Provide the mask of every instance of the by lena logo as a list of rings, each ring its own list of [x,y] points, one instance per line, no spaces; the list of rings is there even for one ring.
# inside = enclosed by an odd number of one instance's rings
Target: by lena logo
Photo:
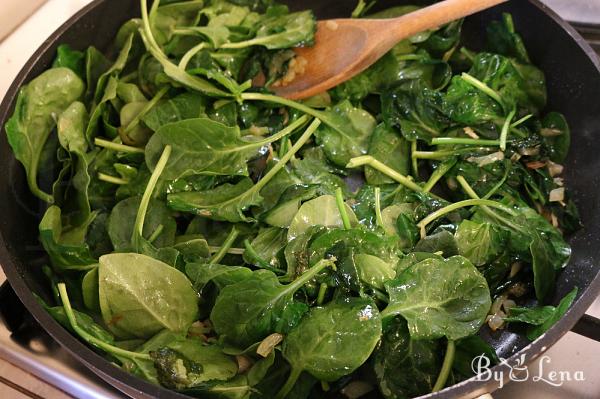
[[[500,364],[508,367],[509,370],[508,375],[499,371],[492,371],[492,362],[484,353],[472,359],[471,367],[476,376],[477,381],[496,381],[501,389],[508,381],[517,382],[529,381],[546,383],[553,386],[558,387],[562,386],[566,381],[585,381],[585,379],[583,371],[564,371],[548,370],[548,367],[551,363],[551,358],[546,355],[539,359],[537,370],[530,370],[526,363],[526,356],[524,353],[511,364],[507,359],[500,358]]]

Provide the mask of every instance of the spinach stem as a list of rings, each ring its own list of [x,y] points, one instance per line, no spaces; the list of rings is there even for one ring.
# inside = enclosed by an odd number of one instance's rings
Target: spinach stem
[[[125,128],[122,133],[126,135],[139,125],[141,118],[147,114],[150,110],[156,106],[156,105],[168,91],[169,87],[164,87],[149,101],[145,105],[139,113],[135,117]]]
[[[227,254],[239,255],[243,255],[245,251],[245,248],[230,248],[228,249],[227,250]],[[222,247],[216,246],[209,246],[209,249],[211,253],[215,253],[219,251]]]
[[[500,149],[505,152],[507,141],[508,135],[510,128],[510,124],[516,113],[516,108],[509,113],[509,114],[504,123],[501,131],[500,140]]]
[[[489,140],[481,139],[463,138],[445,137],[440,138],[434,138],[430,141],[432,145],[464,145],[487,146],[497,146],[501,144],[500,140]]]
[[[133,248],[139,249],[139,239],[143,237],[143,229],[147,211],[153,192],[160,177],[170,157],[172,148],[169,144],[164,149],[162,154],[149,180],[141,200],[136,217],[132,239]]]
[[[147,354],[128,351],[105,342],[93,336],[80,327],[77,322],[74,312],[71,306],[65,283],[59,283],[57,286],[60,298],[62,302],[69,323],[75,332],[82,338],[89,343],[105,352],[130,359],[138,359],[151,360],[151,357]]]
[[[533,118],[533,114],[529,114],[510,124],[510,128],[512,129],[520,125],[531,118],[532,116]]]
[[[413,158],[421,159],[438,160],[443,160],[451,156],[471,153],[478,152],[483,152],[490,153],[491,149],[488,147],[468,147],[466,148],[461,148],[454,150],[425,151],[415,151],[411,154]]]
[[[499,215],[488,207],[486,206],[481,206],[481,210],[489,216],[499,221],[512,229],[520,232],[524,232],[522,229],[507,219]],[[478,199],[480,198],[477,194],[463,177],[459,175],[457,177],[457,181],[461,186],[467,195],[473,199]]]
[[[182,71],[186,71],[187,67],[189,63],[193,57],[195,55],[207,46],[205,42],[201,42],[201,43],[195,46],[186,52],[179,62],[178,66]],[[173,32],[176,33],[177,29]]]
[[[283,387],[280,390],[275,397],[275,399],[282,399],[286,398],[296,383],[302,372],[302,369],[292,368],[289,375],[287,380]]]
[[[367,155],[366,156],[362,156],[351,159],[346,168],[354,168],[366,165],[370,166],[386,175],[399,183],[412,190],[419,192],[423,192],[423,189],[417,184],[409,178],[399,173],[371,156]]]
[[[228,249],[232,247],[239,234],[239,233],[235,227],[233,227],[218,252],[213,255],[209,262],[211,264],[218,264],[224,257],[227,253]]]
[[[451,204],[432,213],[420,221],[417,225],[421,231],[421,238],[426,236],[425,230],[427,225],[439,218],[464,207],[477,206],[487,206],[499,209],[513,216],[516,216],[512,209],[500,203],[493,201],[481,199],[470,199]]]
[[[459,52],[465,56],[471,63],[473,63],[475,57],[473,53],[465,47],[464,46],[460,48]]]
[[[270,102],[292,108],[314,117],[318,119],[335,130],[340,132],[340,128],[328,117],[327,113],[315,109],[298,102],[281,97],[273,95],[258,93],[242,93],[240,97],[242,100],[253,101],[263,101]],[[343,131],[341,131],[342,134],[347,134]]]
[[[468,183],[465,178],[461,175],[458,175],[456,178],[457,181],[461,186],[467,195],[472,199],[477,199],[481,198],[478,195]]]
[[[255,265],[260,268],[268,270],[276,274],[285,274],[284,271],[273,267],[264,259],[259,255],[253,247],[248,239],[244,239],[245,252],[249,255],[249,259],[254,260],[257,264]]]
[[[275,142],[288,136],[303,125],[307,123],[310,117],[304,114],[303,116],[294,121],[286,127],[277,133],[264,139],[264,140],[249,143],[249,145],[256,146],[261,146]]]
[[[280,160],[259,182],[257,182],[253,188],[254,190],[259,191],[277,174],[302,147],[314,133],[320,125],[321,121],[319,119],[315,119],[307,129],[305,132],[294,145]]]
[[[444,162],[437,167],[431,175],[430,178],[423,188],[424,192],[430,192],[431,190],[437,183],[457,162],[457,158],[453,157]]]
[[[486,84],[467,73],[462,73],[461,77],[464,81],[468,83],[477,89],[478,89],[493,99],[502,106],[504,106],[500,95]]]
[[[183,71],[166,56],[156,41],[152,32],[151,26],[161,0],[154,1],[149,14],[148,11],[147,0],[141,0],[141,6],[142,26],[139,30],[142,39],[146,48],[152,55],[163,67],[164,72],[168,77],[181,84],[192,89],[197,90],[211,96],[222,97],[232,97],[233,95],[224,91],[219,89],[208,81],[189,74],[185,71]]]
[[[97,146],[111,150],[128,153],[137,153],[144,154],[145,150],[142,148],[135,147],[117,143],[107,140],[99,138],[95,138],[93,143]]]
[[[385,293],[376,288],[373,288],[373,294],[375,297],[377,299],[386,304],[390,303],[389,302],[389,298],[386,295]]]
[[[344,229],[348,230],[352,228],[350,220],[346,209],[346,205],[344,201],[342,190],[339,186],[335,191],[336,203],[343,223]]]
[[[318,294],[317,299],[317,305],[319,306],[323,304],[328,287],[329,286],[325,283],[321,283],[320,285]]]
[[[412,164],[413,176],[418,179],[419,175],[418,162],[418,158],[414,156],[414,153],[418,151],[418,144],[417,140],[411,142],[411,158]]]
[[[442,390],[445,386],[454,361],[455,353],[455,342],[452,340],[448,340],[446,351],[441,369],[435,384],[431,392],[436,392]]]
[[[382,227],[384,226],[381,210],[381,191],[380,187],[375,187],[374,191],[375,203],[376,222],[377,226]]]
[[[503,186],[507,179],[510,171],[509,163],[507,161],[507,166],[504,174],[501,180],[483,197],[481,198],[485,199],[489,199],[490,198]]]
[[[285,293],[293,293],[295,292],[311,280],[323,270],[329,267],[335,270],[336,266],[335,267],[336,258],[331,258],[329,259],[323,259],[302,274],[295,280],[286,286]]]
[[[162,224],[160,224],[154,231],[148,239],[149,242],[152,243],[158,238],[163,231],[164,229],[164,225]]]
[[[124,185],[129,184],[129,181],[121,178],[116,177],[106,174],[99,172],[97,176],[99,180],[113,184],[120,185]]]

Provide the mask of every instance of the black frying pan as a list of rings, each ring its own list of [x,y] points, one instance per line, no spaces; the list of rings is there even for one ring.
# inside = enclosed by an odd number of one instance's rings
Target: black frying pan
[[[511,365],[523,354],[528,362],[535,359],[575,325],[600,292],[600,100],[600,62],[591,49],[572,28],[536,0],[514,0],[508,4],[468,18],[464,34],[468,45],[474,48],[480,47],[482,34],[488,22],[505,11],[511,12],[534,62],[547,73],[549,100],[548,109],[561,111],[566,115],[573,133],[573,144],[566,170],[567,181],[581,212],[586,227],[572,238],[573,257],[569,265],[560,275],[554,298],[555,303],[575,286],[580,288],[576,303],[556,325],[531,345],[523,338],[507,329],[486,337],[494,346],[501,357],[508,358]],[[115,387],[134,397],[186,398],[182,395],[153,385],[129,374],[114,366],[79,341],[50,317],[36,301],[32,292],[49,299],[49,288],[40,268],[46,259],[37,239],[37,225],[45,206],[33,198],[28,189],[23,169],[11,153],[3,126],[12,113],[19,87],[50,67],[58,44],[67,43],[81,50],[92,44],[101,49],[107,49],[121,24],[128,19],[139,15],[139,0],[96,0],[73,17],[47,40],[27,63],[9,90],[0,107],[0,236],[0,261],[10,283],[22,302],[44,329],[86,366]],[[319,18],[348,16],[356,1],[317,0],[286,1],[292,9],[313,8]],[[496,387],[493,382],[485,383],[472,379],[426,397],[434,398],[472,397],[493,391]],[[380,0],[378,7],[382,8],[404,2]],[[494,371],[508,371],[508,366],[497,366]]]

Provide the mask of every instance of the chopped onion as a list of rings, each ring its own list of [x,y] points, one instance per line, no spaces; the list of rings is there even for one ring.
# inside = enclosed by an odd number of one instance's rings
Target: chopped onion
[[[558,186],[562,186],[560,187],[564,186],[564,179],[559,177],[555,177],[553,180],[553,182]]]
[[[554,177],[562,174],[564,170],[564,166],[557,163],[551,162],[553,161],[548,161],[547,164],[549,173],[551,177]]]
[[[554,137],[562,135],[563,133],[561,130],[548,128],[542,128],[540,132],[540,135],[544,137]]]
[[[470,127],[464,127],[464,129],[463,130],[465,134],[474,139],[479,139],[479,137],[474,130]]]
[[[511,156],[510,160],[513,162],[518,162],[521,158],[523,156],[519,155],[521,154],[515,153]]]
[[[565,195],[565,189],[564,187],[560,187],[552,190],[549,195],[549,201],[552,202],[559,202],[564,201]]]
[[[511,308],[516,307],[516,303],[514,300],[508,299],[503,302],[502,307],[505,313],[509,313]]]
[[[553,213],[551,213],[551,222],[554,227],[558,228],[560,227],[559,224],[557,216]]]
[[[506,317],[505,313],[501,311],[493,315],[489,316],[488,315],[487,322],[488,325],[492,331],[495,331],[502,328],[504,325],[504,317]]]
[[[507,299],[507,297],[504,293],[495,299],[491,306],[489,314],[491,315],[495,314],[499,312],[503,302]]]
[[[278,333],[273,333],[264,339],[259,345],[256,351],[257,354],[265,358],[269,356],[276,346],[283,341],[283,335]]]
[[[518,150],[521,155],[526,156],[531,156],[538,155],[540,151],[540,148],[538,147],[534,147],[530,148],[522,148]]]
[[[357,399],[374,390],[373,386],[366,382],[358,380],[360,381],[353,381],[344,387],[340,392],[345,396],[350,399]]]
[[[471,157],[466,160],[473,163],[475,163],[480,167],[482,167],[496,162],[501,161],[504,159],[504,153],[500,151],[491,154],[479,157]]]
[[[523,265],[522,264],[521,262],[514,262],[511,266],[510,275],[509,273],[509,278],[511,278],[517,275],[520,270],[521,270]]]
[[[253,362],[247,357],[243,355],[237,355],[236,358],[238,365],[238,374],[242,374],[250,370],[253,364]]]
[[[507,290],[507,293],[514,297],[518,298],[522,296],[527,293],[527,288],[523,283],[519,282],[518,282],[514,284]]]

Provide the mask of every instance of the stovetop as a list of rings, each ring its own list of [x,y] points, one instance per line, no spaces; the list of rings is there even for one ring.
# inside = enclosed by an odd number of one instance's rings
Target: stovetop
[[[34,323],[25,323],[25,327],[14,330],[16,325],[14,317],[0,323],[0,358],[5,360],[77,398],[104,399],[121,398],[125,396],[105,383],[73,358]],[[576,399],[600,399],[600,366],[597,362],[600,357],[600,344],[588,338],[569,332],[546,352],[546,356],[529,366],[531,377],[527,382],[511,383],[492,395],[497,399],[526,398],[562,399],[568,397]],[[42,7],[4,41],[0,43],[0,99],[4,94],[22,66],[43,40],[51,34],[64,21],[92,0],[48,0]],[[574,25],[600,54],[600,0],[542,0],[570,21],[574,21]],[[6,284],[0,291],[0,304],[19,318],[29,317]],[[555,382],[549,380],[552,371],[569,373],[572,381]],[[600,299],[590,309],[587,313],[600,318]],[[575,372],[581,372],[584,381],[576,381]],[[0,284],[6,279],[0,269]]]

